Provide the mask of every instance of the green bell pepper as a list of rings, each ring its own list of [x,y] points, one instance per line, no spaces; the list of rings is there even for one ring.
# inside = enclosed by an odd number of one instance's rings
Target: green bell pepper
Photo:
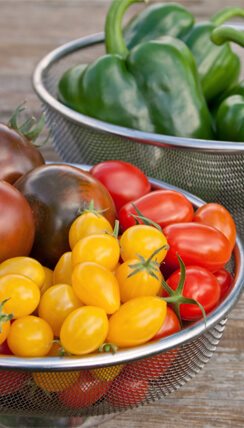
[[[244,18],[244,9],[240,8],[233,8],[229,7],[224,9],[213,16],[210,22],[205,22],[197,23],[187,35],[183,39],[194,55],[197,65],[204,94],[208,103],[212,103],[214,99],[220,95],[238,81],[240,74],[241,66],[241,62],[238,55],[232,51],[229,41],[234,41],[240,44],[240,40],[237,36],[237,31],[233,28],[217,28],[230,18],[238,16]],[[215,42],[223,44],[218,47]]]
[[[224,100],[221,104],[217,112],[216,119],[216,124],[217,136],[219,140],[227,141],[244,142],[244,96],[238,95],[232,95]]]
[[[130,5],[143,0],[113,0],[107,15],[105,30],[105,38],[107,54],[99,58],[79,72],[79,66],[67,71],[59,83],[59,99],[68,106],[86,115],[114,124],[139,130],[183,137],[193,137],[203,139],[209,139],[213,138],[212,121],[200,84],[194,59],[190,51],[182,41],[168,36],[163,37],[160,41],[152,41],[139,44],[129,52],[123,37],[122,20],[125,12]]]
[[[174,37],[183,37],[193,27],[195,20],[194,16],[185,8],[179,4],[175,3],[160,3],[158,4],[154,4],[147,7],[141,12],[130,20],[124,29],[124,36],[127,47],[130,49],[142,42],[153,40],[165,35],[170,35]]]

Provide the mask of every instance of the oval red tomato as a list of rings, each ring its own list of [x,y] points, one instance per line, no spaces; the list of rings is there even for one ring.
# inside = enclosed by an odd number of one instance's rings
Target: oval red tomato
[[[164,227],[163,232],[168,240],[169,248],[165,261],[167,268],[173,271],[179,267],[179,263],[177,257],[178,253],[186,266],[193,265],[201,266],[213,272],[223,268],[230,259],[232,250],[229,240],[218,230],[210,226],[192,222],[187,223],[182,223],[174,224]]]
[[[181,330],[181,327],[180,322],[177,316],[173,310],[173,309],[168,306],[167,309],[166,317],[161,327],[154,337],[150,340],[153,341],[158,340],[168,336],[172,334],[176,333]]]
[[[12,185],[4,181],[0,181],[0,198],[1,204],[0,227],[0,240],[1,244],[0,249],[0,262],[12,257],[29,255],[34,241],[35,228],[33,215],[30,206],[24,196]]]
[[[0,396],[3,396],[14,393],[21,389],[25,384],[28,380],[30,376],[27,372],[8,370],[0,370]]]
[[[204,308],[206,313],[208,313],[217,306],[220,299],[220,286],[215,276],[206,269],[199,266],[187,266],[184,287],[182,293],[184,297],[193,299],[199,302]],[[201,310],[197,305],[191,304],[180,304],[180,315],[183,320],[192,321],[197,320],[202,318],[202,314]],[[167,283],[171,289],[176,290],[179,283],[181,274],[179,269],[168,278]]]
[[[148,193],[151,189],[151,185],[145,174],[138,168],[136,166],[126,162],[118,160],[112,160],[108,161],[102,162],[94,166],[91,170],[92,175],[98,179],[107,189],[111,195],[118,211],[123,205]]]
[[[232,216],[228,210],[223,206],[219,204],[215,203],[208,203],[199,208],[195,213],[193,221],[199,223],[208,225],[214,227],[222,232],[227,238],[230,242],[232,250],[236,240],[236,228],[234,220]]]
[[[134,379],[151,380],[156,379],[163,375],[169,368],[173,363],[176,358],[178,353],[178,349],[174,349],[162,354],[158,354],[152,357],[143,359],[132,363],[127,365],[125,369],[125,375]]]
[[[217,279],[219,283],[221,291],[220,300],[222,301],[229,293],[232,288],[233,284],[233,278],[231,274],[231,273],[224,269],[221,269],[216,272],[214,272],[214,275]]]
[[[74,409],[77,409],[87,407],[93,404],[102,397],[103,397],[109,388],[112,382],[102,381],[97,378],[93,377],[89,372],[85,371],[81,371],[79,378],[77,382],[66,389],[58,393],[59,400],[67,407]]]
[[[171,190],[157,190],[147,194],[136,200],[123,206],[119,213],[119,219],[122,229],[125,230],[131,226],[135,225],[136,221],[133,215],[138,215],[133,205],[134,205],[138,208],[142,215],[160,225],[162,228],[172,223],[191,222],[194,214],[193,206],[184,195],[179,192]],[[139,223],[143,223],[142,220],[138,219]]]
[[[126,376],[128,365],[122,370],[121,375],[114,380],[110,389],[106,396],[106,400],[113,406],[121,408],[126,408],[132,406],[138,405],[146,398],[149,387],[149,383],[143,376],[139,379],[130,377],[130,375]]]
[[[113,225],[115,218],[115,209],[113,201],[109,193],[103,185],[90,174],[75,167],[65,164],[50,164],[36,168],[18,180],[15,185],[29,201],[34,214],[36,230],[34,243],[31,255],[47,267],[53,268],[64,253],[70,250],[68,236],[70,227],[72,223],[82,210],[87,209],[92,199],[96,210],[104,210],[104,215]]]

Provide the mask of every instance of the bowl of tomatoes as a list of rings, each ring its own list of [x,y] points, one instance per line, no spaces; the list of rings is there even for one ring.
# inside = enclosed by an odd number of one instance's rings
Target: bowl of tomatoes
[[[11,254],[7,245],[2,246],[0,269],[0,304],[1,312],[0,353],[0,408],[2,414],[55,417],[60,416],[97,416],[128,409],[163,397],[179,388],[196,375],[212,356],[223,333],[228,314],[241,294],[244,278],[244,252],[232,215],[224,206],[217,203],[207,203],[186,191],[160,180],[147,177],[143,171],[134,165],[123,161],[110,160],[92,166],[62,163],[44,163],[29,167],[11,182],[3,181],[0,190],[4,204],[5,221],[11,213],[17,216],[8,228],[2,223],[0,228],[1,242],[12,242]],[[29,230],[19,228],[25,221]]]

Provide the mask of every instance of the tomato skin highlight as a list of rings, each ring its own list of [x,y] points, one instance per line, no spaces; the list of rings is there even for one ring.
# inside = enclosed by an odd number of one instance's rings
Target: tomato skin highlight
[[[75,294],[71,286],[67,284],[58,284],[51,287],[42,295],[38,308],[38,314],[42,319],[46,320],[51,327],[55,336],[59,337],[61,327],[64,321],[69,314],[74,310],[82,306],[82,304]]]
[[[229,211],[223,206],[219,204],[215,203],[208,203],[197,209],[195,213],[193,221],[201,224],[205,224],[214,227],[223,233],[229,241],[232,249],[233,249],[235,244],[236,238],[236,228],[234,220]]]
[[[31,314],[37,307],[39,303],[40,299],[40,290],[37,284],[26,276],[22,275],[12,274],[0,277],[0,303],[6,299],[10,299],[4,304],[4,309],[6,313],[13,314],[13,318],[20,318]]]
[[[23,275],[27,277],[37,284],[40,289],[45,281],[45,273],[44,269],[40,263],[36,260],[30,257],[15,257],[6,260],[0,264],[0,277],[11,274],[18,274]]]
[[[87,211],[83,213],[73,222],[69,231],[69,240],[70,248],[73,249],[76,243],[81,239],[88,236],[95,234],[108,233],[112,234],[113,230],[111,225],[109,221],[102,215],[97,212],[96,213]]]
[[[183,297],[191,298],[199,302],[204,308],[206,313],[208,313],[218,305],[220,298],[220,286],[215,276],[206,269],[198,266],[186,266],[186,274],[183,292]],[[202,318],[202,313],[199,307],[193,304],[180,304],[180,314],[182,319],[188,321],[194,321]],[[167,280],[167,283],[174,291],[177,287],[180,280],[180,270],[176,270]],[[164,295],[167,295],[166,291]]]
[[[93,404],[97,401],[104,396],[110,386],[111,382],[104,382],[91,376],[91,374],[87,371],[81,370],[79,378],[75,384],[57,394],[61,403],[68,408],[77,409],[91,406]]]
[[[166,266],[173,271],[179,267],[179,263],[177,257],[177,253],[178,253],[186,266],[193,265],[204,267],[212,272],[216,271],[224,267],[226,263],[230,260],[232,251],[230,243],[223,233],[208,225],[191,222],[189,223],[181,223],[169,225],[163,229],[163,231],[168,241],[169,247],[165,261]]]
[[[62,345],[66,351],[74,355],[79,355],[88,354],[98,349],[105,341],[108,331],[108,321],[107,316],[104,310],[100,308],[92,306],[85,306],[75,310],[68,315],[62,325],[60,333],[60,340]]]
[[[168,243],[165,235],[160,231],[154,227],[146,225],[135,225],[126,230],[122,235],[120,239],[121,254],[121,258],[125,261],[138,258],[138,255],[142,256],[147,259],[151,256],[153,252],[157,250],[161,247],[165,247],[160,250],[152,259],[155,260],[159,263],[163,261],[168,251],[166,247]]]
[[[133,215],[138,215],[133,205],[134,205],[138,208],[142,215],[158,224],[163,228],[167,225],[175,223],[188,222],[192,221],[194,213],[193,206],[184,195],[179,192],[171,190],[157,190],[152,192],[151,192],[132,202],[128,203],[121,208],[119,212],[119,219],[122,229],[125,230],[137,223]],[[138,222],[142,224],[142,220],[138,219]]]
[[[147,342],[155,335],[161,326],[166,316],[167,306],[165,301],[157,297],[149,296],[145,297],[140,297],[132,299],[123,304],[118,311],[109,318],[109,330],[106,342],[112,343],[121,348],[136,346]]]
[[[30,206],[24,196],[12,185],[4,181],[0,181],[0,195],[1,205],[0,228],[0,240],[1,244],[0,249],[0,263],[10,258],[20,256],[28,256],[33,246],[35,230],[35,226],[33,214]]]
[[[20,357],[43,357],[47,355],[50,350],[52,346],[53,337],[53,333],[51,328],[46,321],[38,317],[30,315],[19,319],[14,321],[10,328],[10,331],[7,340],[8,345],[13,354]]]
[[[99,180],[108,190],[114,200],[117,211],[128,202],[132,201],[148,193],[151,189],[151,185],[145,174],[138,168],[136,166],[126,162],[118,160],[111,160],[109,161],[102,162],[94,166],[91,170],[91,174]]]
[[[90,262],[86,262],[76,265],[72,274],[72,287],[77,297],[85,304],[102,308],[107,314],[111,314],[118,310],[120,305],[120,298],[119,285],[117,280],[113,273],[104,267],[96,263]]]
[[[95,208],[99,210],[105,210],[104,215],[113,225],[115,220],[115,207],[112,199],[109,193],[104,186],[89,173],[81,170],[76,167],[65,164],[50,164],[36,168],[23,176],[15,183],[16,188],[25,196],[29,203],[33,212],[35,224],[35,238],[31,253],[31,256],[38,260],[41,264],[53,269],[62,254],[70,250],[69,243],[69,230],[71,225],[80,212],[88,207],[89,204],[93,199]]]
[[[220,301],[224,300],[227,296],[231,290],[233,286],[233,282],[234,282],[232,275],[227,270],[223,269],[213,273],[219,283],[221,291],[220,296]]]

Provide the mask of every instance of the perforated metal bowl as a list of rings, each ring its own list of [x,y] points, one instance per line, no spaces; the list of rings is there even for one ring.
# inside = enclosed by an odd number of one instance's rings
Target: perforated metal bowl
[[[131,162],[141,168],[149,176],[163,180],[187,190],[207,201],[213,201],[220,202],[231,211],[237,223],[240,236],[244,240],[244,203],[243,199],[244,165],[244,143],[213,141],[180,138],[163,135],[147,133],[112,125],[83,115],[72,110],[57,101],[57,84],[63,72],[73,65],[81,63],[89,63],[104,52],[104,35],[100,33],[73,41],[64,45],[53,51],[40,61],[34,72],[33,81],[35,91],[42,100],[47,122],[52,134],[54,147],[64,161],[92,164],[109,159],[120,159]]]
[[[194,377],[210,359],[216,349],[224,330],[228,314],[239,298],[244,284],[244,249],[238,237],[232,260],[229,267],[234,276],[234,286],[227,298],[207,317],[206,326],[204,320],[187,326],[180,332],[158,341],[129,349],[119,350],[114,354],[97,354],[81,357],[65,357],[21,358],[0,356],[0,414],[36,417],[100,416],[134,407],[142,404],[149,403],[165,396],[176,390]],[[74,371],[89,372],[97,368],[103,368],[103,381],[98,381],[96,387],[100,398],[94,402],[94,390],[89,390],[89,382],[85,380],[86,399],[77,403],[77,390],[71,390],[68,402],[64,403],[57,390],[67,390],[69,384],[74,383]],[[151,178],[154,187],[178,190],[184,193],[196,209],[203,204],[202,200],[169,184]],[[140,388],[130,388],[131,379],[139,379]],[[38,387],[35,383],[32,375],[38,371],[38,378],[42,388]],[[114,400],[114,391],[119,398],[119,402]],[[122,370],[118,373],[118,365],[123,365]],[[90,169],[83,165],[82,169]],[[116,379],[111,383],[111,377]],[[5,370],[12,370],[11,374]],[[50,393],[50,385],[53,391]]]

